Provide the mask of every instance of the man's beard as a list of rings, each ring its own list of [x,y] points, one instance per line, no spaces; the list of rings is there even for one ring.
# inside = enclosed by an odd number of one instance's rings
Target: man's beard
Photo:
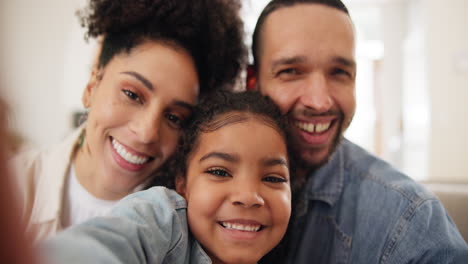
[[[343,127],[345,122],[343,116],[338,120],[338,125],[337,132],[334,138],[326,156],[324,159],[314,163],[312,163],[304,158],[301,154],[297,154],[294,161],[297,172],[298,184],[305,184],[308,178],[328,162],[335,151],[344,138],[344,131]],[[349,124],[349,122],[346,123]]]

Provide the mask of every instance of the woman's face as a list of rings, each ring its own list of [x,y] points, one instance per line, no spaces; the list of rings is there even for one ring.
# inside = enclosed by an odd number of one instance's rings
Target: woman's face
[[[279,243],[286,231],[291,211],[291,194],[286,145],[283,138],[275,129],[254,117],[244,121],[226,125],[212,132],[200,133],[199,144],[189,159],[185,178],[177,178],[177,191],[186,198],[188,205],[188,220],[191,231],[203,247],[214,263],[255,263]]]
[[[84,166],[77,168],[79,178],[82,171],[81,183],[92,193],[104,199],[117,199],[131,192],[136,186],[144,181],[172,155],[175,150],[181,129],[180,125],[191,115],[191,108],[196,102],[199,92],[197,72],[193,60],[187,52],[160,42],[148,41],[132,49],[130,53],[122,53],[117,55],[103,68],[94,73],[83,95],[84,106],[89,108],[84,145],[80,150],[85,158]]]

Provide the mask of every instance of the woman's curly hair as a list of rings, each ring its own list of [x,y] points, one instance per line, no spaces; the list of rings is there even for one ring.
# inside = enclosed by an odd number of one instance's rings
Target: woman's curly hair
[[[87,28],[85,39],[103,37],[101,52],[98,59],[98,67],[105,67],[115,55],[124,52],[129,52],[144,41],[160,41],[178,48],[183,48],[191,55],[197,68],[200,84],[200,93],[204,94],[218,88],[232,88],[242,68],[245,64],[247,51],[243,41],[243,23],[238,14],[241,5],[239,0],[199,0],[193,1],[177,0],[90,0],[87,7],[77,12],[82,26]]]

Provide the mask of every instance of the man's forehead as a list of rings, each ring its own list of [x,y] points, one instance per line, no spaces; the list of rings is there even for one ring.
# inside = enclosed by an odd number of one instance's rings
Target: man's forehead
[[[267,16],[262,31],[269,31],[276,32],[282,29],[294,30],[296,28],[321,30],[325,32],[329,31],[330,28],[342,28],[342,31],[347,32],[355,32],[350,17],[344,12],[335,8],[329,7],[322,4],[317,4],[301,3],[295,5],[278,8]]]
[[[284,7],[276,10],[267,17],[262,31],[261,42],[260,57],[267,53],[271,59],[276,59],[285,58],[314,53],[317,55],[338,56],[354,60],[354,31],[351,21],[346,13],[340,10],[318,4],[298,4],[290,7]]]

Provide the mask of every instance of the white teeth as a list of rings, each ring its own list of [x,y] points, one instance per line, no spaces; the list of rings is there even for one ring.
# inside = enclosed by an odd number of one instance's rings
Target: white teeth
[[[330,125],[330,123],[319,123],[321,124],[317,124],[315,130],[315,131],[319,133],[324,131],[328,129]]]
[[[256,232],[259,230],[261,226],[259,225],[249,225],[237,224],[226,222],[221,222],[222,226],[228,229],[232,229],[236,230],[252,232]]]
[[[132,154],[126,151],[125,147],[124,147],[118,142],[114,139],[112,139],[112,144],[117,153],[126,161],[130,163],[139,165],[144,163],[148,161],[149,159],[149,157],[140,156]]]
[[[319,133],[323,132],[329,129],[331,122],[323,123],[319,123],[315,124],[296,121],[295,123],[294,121],[295,126],[305,131],[312,133],[314,132]]]

